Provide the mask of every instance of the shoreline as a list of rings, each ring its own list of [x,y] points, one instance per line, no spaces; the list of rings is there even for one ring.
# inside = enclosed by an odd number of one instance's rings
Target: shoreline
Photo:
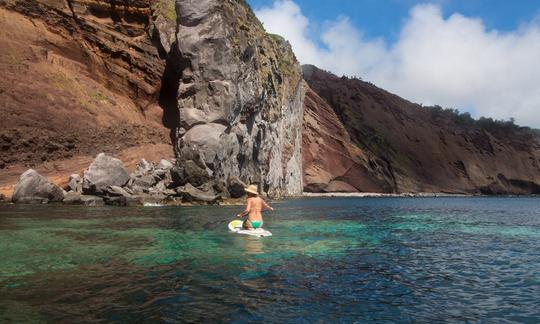
[[[436,193],[425,192],[419,193],[387,193],[365,192],[359,192],[347,193],[339,192],[325,193],[321,193],[303,192],[300,197],[334,197],[341,198],[345,197],[366,198],[384,198],[391,197],[395,198],[416,197],[480,197],[492,197],[489,195],[467,194]]]

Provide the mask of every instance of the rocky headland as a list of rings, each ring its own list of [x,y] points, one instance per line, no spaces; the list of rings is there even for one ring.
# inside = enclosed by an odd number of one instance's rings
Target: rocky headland
[[[422,107],[360,80],[338,77],[312,66],[300,67],[288,42],[279,36],[267,33],[244,0],[127,0],[123,1],[71,0],[0,0],[0,114],[0,200],[29,203],[59,202],[88,205],[137,205],[147,202],[164,203],[218,203],[243,196],[243,185],[255,183],[262,194],[271,197],[298,196],[304,191],[312,193],[359,193],[540,194],[540,141],[538,132],[508,123],[480,120],[437,107]]]
[[[504,122],[483,118],[474,121],[469,115],[438,107],[425,107],[410,102],[364,81],[337,76],[306,64],[304,68],[304,77],[313,93],[308,92],[306,103],[306,120],[304,130],[304,160],[306,191],[318,192],[331,191],[356,192],[370,191],[393,193],[417,193],[422,192],[468,194],[540,194],[540,136],[538,131]],[[319,153],[313,155],[314,147],[326,152],[333,148],[336,153],[330,156]],[[366,184],[366,178],[372,181]],[[339,190],[334,189],[339,183]]]

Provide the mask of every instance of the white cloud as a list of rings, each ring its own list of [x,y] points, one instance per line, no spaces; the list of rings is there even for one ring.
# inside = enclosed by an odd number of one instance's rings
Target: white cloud
[[[512,32],[501,33],[495,30],[487,30],[482,21],[456,13],[447,18],[443,17],[440,7],[431,4],[413,6],[401,30],[399,38],[394,44],[387,44],[381,39],[367,39],[350,22],[347,17],[339,17],[334,21],[328,23],[315,41],[307,35],[311,24],[292,0],[278,0],[270,7],[260,9],[255,12],[269,32],[282,35],[290,41],[301,64],[312,64],[340,75],[355,75],[408,99],[425,105],[437,104],[462,110],[469,108],[476,117],[487,116],[499,119],[515,117],[518,124],[540,127],[540,24],[536,19]]]

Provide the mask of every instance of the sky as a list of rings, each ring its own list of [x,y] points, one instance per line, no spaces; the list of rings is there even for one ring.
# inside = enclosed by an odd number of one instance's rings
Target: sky
[[[356,76],[410,100],[425,105],[439,105],[470,112],[476,118],[483,116],[507,120],[512,117],[518,124],[540,128],[540,0],[434,0],[430,1],[398,0],[248,0],[254,11],[269,32],[282,35],[290,42],[297,57],[302,64],[313,64],[338,75]]]

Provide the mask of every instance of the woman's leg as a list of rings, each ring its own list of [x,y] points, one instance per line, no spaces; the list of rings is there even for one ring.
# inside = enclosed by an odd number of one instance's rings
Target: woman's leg
[[[246,219],[243,224],[243,228],[247,230],[253,230],[253,227],[251,223],[248,219]]]

